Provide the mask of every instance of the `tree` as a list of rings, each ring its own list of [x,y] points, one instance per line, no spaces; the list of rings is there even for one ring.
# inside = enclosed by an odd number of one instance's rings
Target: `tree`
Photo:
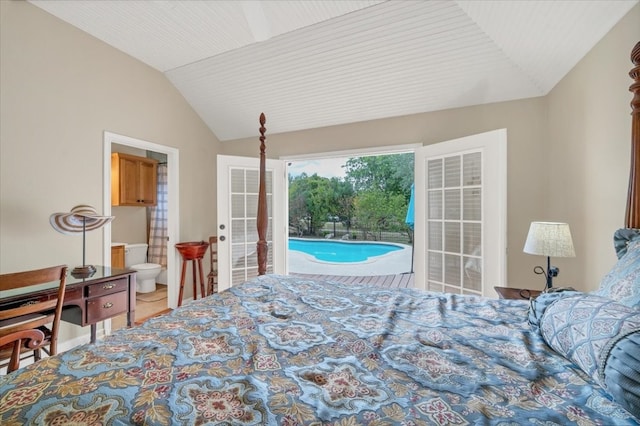
[[[351,204],[353,193],[350,185],[338,178],[327,178],[321,177],[316,174],[309,176],[304,173],[295,177],[290,177],[289,194],[289,223],[298,229],[309,234],[316,234],[317,230],[323,226],[329,216],[339,216],[341,220],[352,211]]]
[[[355,215],[358,228],[362,230],[364,234],[364,238],[367,239],[367,234],[373,236],[375,240],[381,239],[381,231],[406,231],[406,226],[404,226],[404,220],[406,213],[408,203],[402,194],[389,194],[380,190],[374,189],[358,193],[355,199]]]
[[[356,193],[367,191],[378,190],[390,194],[402,194],[408,202],[410,195],[410,187],[414,180],[414,153],[405,153],[403,154],[395,154],[352,158],[347,161],[345,165],[346,173],[346,179],[352,186]]]
[[[354,221],[366,236],[376,232],[375,238],[379,239],[382,231],[406,232],[404,219],[410,195],[410,189],[414,179],[414,153],[351,158],[345,163],[346,179],[321,177],[316,174],[310,176],[305,173],[295,177],[289,176],[289,223],[296,233],[317,234],[319,229],[331,218],[337,217],[350,230]]]

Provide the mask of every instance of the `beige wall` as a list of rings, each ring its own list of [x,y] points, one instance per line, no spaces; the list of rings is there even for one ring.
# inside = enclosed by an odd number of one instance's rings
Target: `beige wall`
[[[631,81],[627,74],[631,67],[629,56],[632,47],[640,38],[640,5],[637,5],[546,97],[443,111],[281,134],[267,135],[267,155],[272,158],[299,154],[412,143],[431,144],[498,128],[508,128],[508,282],[510,286],[540,288],[543,284],[542,278],[533,274],[533,267],[545,263],[544,258],[524,254],[522,250],[530,222],[535,220],[566,221],[571,227],[578,256],[572,259],[554,259],[554,264],[560,267],[561,273],[554,283],[558,286],[572,286],[584,290],[596,289],[603,275],[609,270],[615,261],[611,240],[614,230],[623,225],[630,148],[629,87]],[[257,138],[222,142],[221,154],[257,156],[259,143]]]
[[[103,212],[103,132],[107,131],[180,149],[180,238],[186,240],[205,239],[215,231],[215,155],[219,148],[218,140],[163,74],[23,1],[0,1],[0,272],[7,272],[66,263],[72,267],[82,263],[81,238],[57,233],[49,224],[49,216],[55,212],[67,212],[76,204],[90,204]],[[87,263],[101,264],[103,260],[103,231],[87,233]],[[71,330],[68,325],[63,334],[88,333],[88,329]]]
[[[577,65],[548,95],[549,139],[547,144],[548,158],[541,166],[541,172],[550,176],[549,196],[541,200],[547,206],[548,218],[566,221],[571,224],[576,253],[576,259],[561,259],[557,263],[561,270],[561,277],[571,277],[568,282],[580,288],[592,289],[597,287],[601,278],[616,261],[612,238],[613,232],[623,226],[629,173],[631,130],[630,103],[632,96],[628,89],[632,81],[628,74],[633,66],[630,60],[631,49],[640,39],[640,5],[636,5]]]

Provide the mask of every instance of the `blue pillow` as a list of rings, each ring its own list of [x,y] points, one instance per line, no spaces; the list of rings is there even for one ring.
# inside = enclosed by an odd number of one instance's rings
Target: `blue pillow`
[[[535,311],[540,333],[548,345],[581,369],[597,383],[607,390],[614,400],[634,415],[640,418],[640,339],[640,311],[605,297],[576,292],[563,292],[561,293],[543,293],[531,304],[531,310]]]
[[[614,247],[618,260],[626,254],[628,245],[632,242],[640,238],[640,229],[628,228],[621,228],[616,231],[613,237]]]
[[[611,348],[607,357],[601,373],[606,389],[616,401],[636,417],[640,418],[640,370],[638,366],[640,363],[640,329],[625,336],[617,341]]]
[[[640,310],[640,238],[633,237],[626,246],[626,252],[619,259],[613,268],[601,281],[600,288],[592,293],[593,294],[609,298],[619,302],[620,303]]]

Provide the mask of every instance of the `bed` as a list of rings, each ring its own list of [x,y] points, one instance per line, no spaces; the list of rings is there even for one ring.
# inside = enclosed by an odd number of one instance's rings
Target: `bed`
[[[640,216],[635,188],[640,177],[632,167],[626,225],[613,237],[619,260],[596,292],[557,291],[544,293],[535,300],[501,300],[400,289],[389,289],[288,276],[266,275],[266,202],[260,189],[258,258],[260,277],[214,295],[188,303],[166,315],[151,319],[138,327],[120,330],[95,344],[84,345],[0,377],[0,425],[47,424],[109,424],[370,425],[465,425],[470,424],[533,425],[632,425],[640,422],[640,233]],[[633,168],[640,162],[640,68],[636,65],[633,107]],[[264,181],[265,119],[260,116],[261,189]],[[633,51],[634,64],[640,64],[640,42]]]

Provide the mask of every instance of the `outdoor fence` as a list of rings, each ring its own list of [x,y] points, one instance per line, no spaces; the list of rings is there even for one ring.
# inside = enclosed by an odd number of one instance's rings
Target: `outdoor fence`
[[[342,222],[325,222],[323,226],[319,227],[316,232],[310,234],[307,230],[302,227],[290,227],[290,236],[302,238],[319,238],[364,241],[393,242],[411,245],[413,236],[413,230],[406,223],[402,222],[389,221],[385,223],[365,223],[357,222],[348,227]]]

